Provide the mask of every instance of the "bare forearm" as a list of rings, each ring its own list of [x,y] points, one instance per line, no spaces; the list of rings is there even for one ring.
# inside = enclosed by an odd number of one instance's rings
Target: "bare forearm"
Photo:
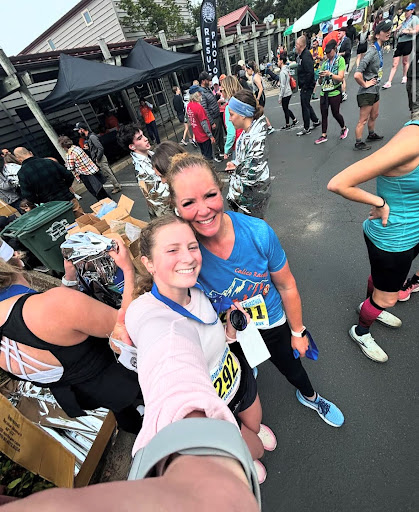
[[[300,332],[303,327],[301,298],[297,288],[296,283],[294,286],[286,289],[280,290],[279,289],[283,303],[284,309],[290,326],[292,330],[296,332]]]
[[[121,307],[122,309],[126,310],[132,301],[133,299],[133,294],[135,286],[135,272],[133,266],[132,268],[124,270],[124,291],[123,291]]]
[[[333,183],[335,182],[333,178],[328,185],[328,190],[336,193],[347,199],[352,201],[379,207],[383,205],[383,199],[379,196],[368,192],[358,187],[352,186],[346,186]]]

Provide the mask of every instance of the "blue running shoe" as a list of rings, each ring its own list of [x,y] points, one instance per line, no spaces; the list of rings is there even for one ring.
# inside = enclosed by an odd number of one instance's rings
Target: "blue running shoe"
[[[318,394],[316,400],[314,401],[309,400],[303,396],[301,392],[297,388],[296,394],[297,398],[301,404],[312,409],[316,410],[321,418],[328,424],[334,427],[338,427],[342,426],[344,422],[344,418],[343,414],[338,407],[331,402],[325,399]]]

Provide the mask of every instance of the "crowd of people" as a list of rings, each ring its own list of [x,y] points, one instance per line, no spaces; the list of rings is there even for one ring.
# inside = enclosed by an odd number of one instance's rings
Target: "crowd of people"
[[[138,434],[133,448],[134,464],[138,476],[148,454],[156,481],[155,488],[127,482],[126,496],[141,492],[159,504],[170,498],[169,484],[180,490],[186,485],[177,471],[193,469],[208,479],[208,489],[216,489],[221,480],[209,478],[212,463],[224,475],[223,484],[230,486],[233,497],[242,492],[243,510],[255,511],[259,497],[256,482],[264,483],[268,472],[261,460],[265,450],[276,450],[276,434],[262,422],[263,403],[257,391],[257,369],[249,364],[245,349],[237,341],[246,329],[269,349],[270,360],[295,388],[297,401],[316,412],[327,425],[340,428],[345,422],[340,408],[316,390],[301,360],[312,351],[312,338],[304,323],[301,298],[284,249],[274,231],[265,220],[272,192],[266,137],[275,131],[264,112],[265,90],[256,63],[239,61],[232,75],[213,79],[204,71],[190,88],[186,105],[179,87],[174,87],[174,109],[183,128],[181,143],[160,141],[152,104],[141,98],[140,109],[150,138],[156,143],[154,151],[140,124],[119,125],[117,142],[131,154],[137,180],[147,205],[151,222],[142,230],[139,243],[142,270],[137,276],[124,244],[109,253],[123,272],[125,285],[120,312],[78,292],[74,266],[66,261],[62,287],[38,294],[32,288],[15,253],[4,241],[0,247],[0,367],[21,379],[49,387],[68,416],[84,415],[87,409],[103,406],[114,412],[120,428]],[[391,327],[401,327],[401,320],[385,310],[419,290],[419,272],[407,278],[413,261],[419,253],[419,108],[415,90],[408,88],[412,119],[380,150],[346,168],[330,181],[328,189],[348,199],[372,206],[363,228],[371,269],[366,298],[358,307],[359,319],[348,334],[370,360],[384,364],[389,357],[369,333],[375,320]],[[347,97],[345,82],[354,42],[358,38],[357,67],[353,77],[360,87],[356,97],[360,112],[355,134],[355,150],[368,150],[372,147],[362,140],[363,126],[368,125],[368,142],[383,139],[375,131],[383,72],[383,50],[392,35],[396,40],[393,67],[385,89],[390,87],[400,58],[410,55],[419,27],[413,4],[407,5],[404,17],[384,19],[381,13],[357,35],[352,23],[311,42],[304,34],[296,42],[302,125],[297,135],[305,136],[321,124],[322,133],[315,144],[327,142],[329,107],[340,128],[340,140],[346,139],[349,131],[339,107]],[[75,216],[83,213],[71,187],[76,177],[97,200],[108,196],[102,185],[109,178],[116,194],[122,188],[109,166],[98,138],[81,122],[74,129],[85,138],[87,153],[67,136],[58,140],[67,153],[65,167],[53,160],[36,158],[25,148],[16,148],[13,156],[5,149],[3,176],[9,186],[18,181],[21,197],[9,196],[9,203],[20,207],[21,198],[35,204],[56,200],[72,200]],[[282,47],[278,55],[279,102],[285,115],[284,131],[299,123],[289,107],[294,87],[290,73],[287,51]],[[153,441],[159,439],[178,423],[181,442],[159,451]],[[231,211],[224,211],[223,183],[213,163],[226,161],[228,177],[227,203]],[[136,355],[136,372],[117,363],[112,350],[121,357],[125,350]],[[310,104],[317,84],[320,89],[321,121]],[[232,427],[229,438],[211,439],[210,428],[225,428]],[[358,186],[375,178],[378,186],[375,195]],[[200,425],[207,440],[190,435],[189,425]],[[33,497],[27,502],[39,506],[48,502],[48,497]],[[188,499],[200,499],[184,493],[185,510],[195,510]],[[85,493],[85,502],[99,496],[99,490]],[[403,69],[403,84],[409,80],[409,63]],[[146,405],[143,419],[136,408],[140,402]],[[184,149],[190,144],[202,154]],[[220,314],[225,312],[225,326],[221,323]],[[42,320],[47,316],[52,319],[48,326]],[[193,462],[188,455],[199,455]],[[212,455],[205,462],[201,455]]]

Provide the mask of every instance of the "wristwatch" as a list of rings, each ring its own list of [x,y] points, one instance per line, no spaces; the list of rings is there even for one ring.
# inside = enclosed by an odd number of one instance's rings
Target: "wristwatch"
[[[307,332],[307,330],[305,326],[303,326],[303,328],[301,332],[296,332],[291,329],[291,332],[292,336],[302,338],[306,336]]]

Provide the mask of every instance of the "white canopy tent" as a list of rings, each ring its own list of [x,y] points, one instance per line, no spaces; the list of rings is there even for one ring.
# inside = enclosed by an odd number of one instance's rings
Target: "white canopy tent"
[[[292,33],[296,33],[311,27],[312,26],[352,12],[358,9],[362,9],[369,6],[372,2],[372,0],[320,0],[292,25],[288,27],[284,34],[284,35],[288,35]]]

